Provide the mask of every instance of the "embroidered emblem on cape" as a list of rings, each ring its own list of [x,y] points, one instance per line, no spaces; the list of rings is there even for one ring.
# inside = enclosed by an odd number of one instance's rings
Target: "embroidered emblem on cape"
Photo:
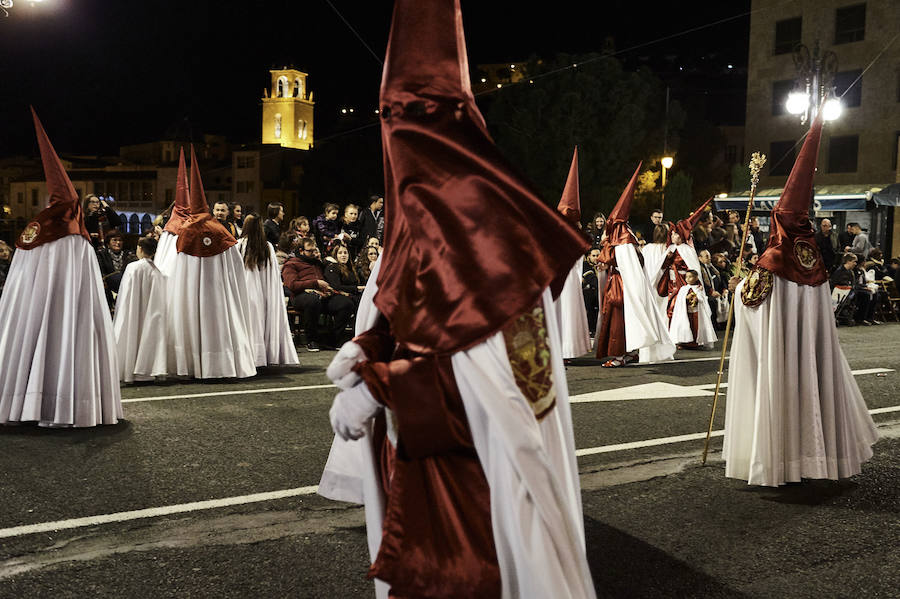
[[[741,299],[744,304],[749,307],[757,307],[767,299],[772,289],[774,278],[772,272],[762,267],[755,267],[747,277],[741,291]]]
[[[503,330],[504,338],[509,359],[517,385],[531,406],[539,421],[552,410],[556,402],[556,390],[553,382],[550,346],[543,307],[538,306],[518,318]]]
[[[687,311],[690,313],[696,313],[698,310],[698,297],[696,293],[692,289],[687,292],[686,297],[686,301]]]
[[[203,245],[208,247],[209,246],[212,244],[212,241],[210,237],[204,237],[202,240]]]
[[[34,242],[39,234],[41,229],[40,224],[37,222],[31,221],[22,232],[20,236],[21,242],[24,244],[30,244]]]
[[[802,267],[808,270],[813,269],[818,263],[819,257],[817,248],[805,241],[799,240],[794,243],[794,252],[795,256]]]

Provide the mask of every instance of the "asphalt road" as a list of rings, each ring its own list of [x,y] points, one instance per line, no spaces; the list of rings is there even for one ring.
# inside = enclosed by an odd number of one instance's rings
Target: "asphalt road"
[[[30,426],[0,428],[0,597],[370,597],[373,589],[365,579],[367,556],[361,509],[314,495],[332,439],[327,413],[334,392],[323,372],[333,352],[300,353],[300,368],[273,369],[248,380],[233,382],[176,382],[123,388],[126,420],[115,426],[84,430],[45,430]],[[888,408],[874,417],[885,437],[860,476],[839,483],[819,481],[762,490],[726,479],[718,454],[722,438],[714,438],[710,464],[698,466],[703,440],[677,441],[678,436],[706,432],[718,359],[716,351],[681,351],[675,363],[607,370],[590,358],[576,360],[568,369],[583,492],[588,551],[599,595],[625,597],[900,597],[900,377],[900,324],[839,330],[844,348],[870,409]],[[722,429],[725,404],[720,401],[715,429]],[[110,515],[109,521],[78,519]],[[209,505],[184,505],[226,499]]]

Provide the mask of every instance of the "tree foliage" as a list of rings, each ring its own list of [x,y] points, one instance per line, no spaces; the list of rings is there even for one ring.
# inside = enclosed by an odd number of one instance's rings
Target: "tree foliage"
[[[524,83],[501,89],[489,96],[486,120],[499,147],[525,174],[536,186],[548,204],[555,206],[562,192],[574,145],[578,145],[580,158],[579,170],[582,211],[586,216],[597,210],[610,211],[639,162],[648,167],[662,155],[665,114],[665,86],[648,68],[629,71],[615,58],[593,54],[585,56],[558,55],[554,61],[531,61],[527,67],[534,84]],[[669,127],[672,131],[681,126],[685,115],[676,102],[670,102]],[[645,219],[646,214],[640,214],[643,207],[634,206],[631,220]],[[574,64],[578,66],[555,72],[551,72]]]

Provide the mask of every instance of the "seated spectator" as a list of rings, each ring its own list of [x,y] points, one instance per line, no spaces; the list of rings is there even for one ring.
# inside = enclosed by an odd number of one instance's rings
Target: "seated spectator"
[[[325,281],[338,293],[351,298],[354,302],[354,312],[366,284],[361,282],[354,266],[350,259],[349,249],[342,245],[338,245],[333,249],[331,257],[335,260],[327,264],[325,270]]]
[[[359,217],[360,230],[359,234],[362,239],[366,240],[372,236],[380,240],[383,236],[384,218],[384,200],[383,196],[377,194],[369,197],[367,208],[363,209]]]
[[[286,259],[282,271],[283,284],[292,294],[291,302],[295,309],[302,314],[303,326],[306,332],[308,351],[320,351],[320,339],[318,324],[320,314],[333,315],[333,323],[327,330],[328,346],[335,347],[343,341],[341,337],[352,316],[354,309],[353,301],[348,297],[337,294],[324,278],[324,265],[318,257],[318,249],[314,240],[307,238],[302,241],[302,252],[300,256]]]
[[[285,216],[283,206],[279,203],[270,203],[267,208],[267,219],[264,223],[264,229],[267,241],[275,247],[278,243],[281,232],[281,224]]]
[[[281,234],[277,245],[275,251],[276,258],[279,268],[283,267],[285,261],[289,258],[295,256],[294,252],[297,244],[296,238],[294,234],[290,232],[286,232]]]
[[[126,266],[137,259],[134,253],[123,249],[123,236],[117,231],[113,231],[107,239],[108,247],[100,248],[97,252],[98,260],[102,276],[109,292],[116,293],[118,292],[120,282]],[[112,296],[108,294],[108,299],[113,303]]]
[[[12,258],[12,248],[5,242],[0,239],[0,295],[2,295],[2,291],[7,277]]]
[[[341,230],[338,236],[347,247],[352,258],[356,257],[362,247],[364,239],[361,235],[361,231],[360,224],[358,220],[359,210],[358,206],[349,203],[345,208],[340,223]]]
[[[333,203],[325,203],[323,213],[316,217],[313,222],[315,235],[321,250],[325,250],[334,238],[340,234],[341,230],[341,225],[338,220],[339,206]]]
[[[84,215],[85,226],[91,238],[92,244],[97,248],[105,245],[105,239],[115,231],[120,232],[120,228],[122,224],[121,218],[109,205],[106,200],[102,200],[95,195],[88,195],[84,201]]]
[[[379,252],[377,248],[373,247],[366,247],[365,250],[360,253],[356,261],[356,269],[359,277],[360,285],[365,285],[368,280],[372,269],[379,256]]]
[[[853,291],[852,298],[856,307],[854,319],[857,324],[871,325],[875,324],[874,317],[874,312],[876,305],[874,294],[868,287],[864,273],[858,268],[858,261],[856,255],[848,252],[844,254],[841,265],[832,274],[830,281],[832,287],[850,287]]]
[[[867,271],[871,270],[874,271],[874,280],[883,280],[885,275],[887,274],[884,263],[883,254],[881,250],[877,248],[873,248],[869,253],[868,259],[865,263],[864,269]]]
[[[367,239],[365,247],[370,248],[375,248],[378,252],[380,256],[382,250],[381,243],[377,237],[371,237]]]
[[[293,234],[297,238],[313,237],[313,234],[311,230],[309,219],[305,216],[298,216],[290,221],[289,228],[289,232]]]

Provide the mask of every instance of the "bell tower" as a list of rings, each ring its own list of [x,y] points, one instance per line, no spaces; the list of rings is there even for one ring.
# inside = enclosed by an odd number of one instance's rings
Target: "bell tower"
[[[264,92],[262,103],[262,144],[277,144],[283,147],[305,150],[313,148],[313,94],[307,90],[307,74],[291,68],[270,70],[272,87]]]

